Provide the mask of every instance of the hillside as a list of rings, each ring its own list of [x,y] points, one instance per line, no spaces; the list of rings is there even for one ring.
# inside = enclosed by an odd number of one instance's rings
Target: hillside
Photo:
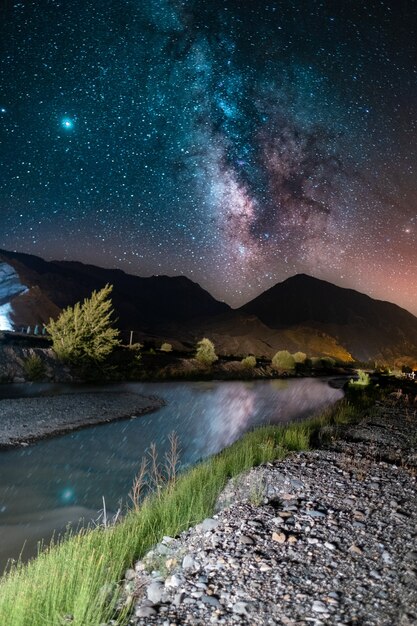
[[[353,290],[339,287],[327,282],[306,275],[300,274],[274,286],[239,309],[242,314],[257,316],[264,324],[273,329],[291,328],[301,326],[324,332],[357,358],[362,360],[377,359],[391,361],[408,357],[417,359],[417,318],[407,311],[394,304],[373,299],[368,296]]]
[[[192,349],[198,339],[207,335],[213,340],[219,354],[244,356],[251,353],[257,356],[271,357],[277,350],[302,351],[312,356],[332,356],[344,361],[358,360],[417,365],[417,318],[397,305],[373,299],[361,293],[301,274],[277,284],[236,311],[214,298],[200,286],[185,277],[154,276],[145,278],[127,274],[120,270],[102,268],[77,262],[47,261],[35,256],[0,250],[0,326],[6,320],[16,329],[46,322],[63,308],[89,296],[94,289],[101,289],[107,282],[114,286],[112,297],[117,325],[122,331],[136,330],[134,341],[169,341],[178,348]]]
[[[152,331],[173,323],[177,325],[186,324],[189,320],[199,317],[220,314],[229,310],[229,306],[216,300],[197,284],[185,277],[156,276],[144,278],[127,274],[120,270],[107,269],[75,262],[45,261],[36,256],[0,250],[0,265],[12,267],[16,273],[20,283],[27,287],[24,307],[22,297],[10,292],[10,301],[13,308],[12,319],[15,326],[47,322],[50,316],[55,316],[59,310],[89,296],[94,289],[101,289],[107,282],[113,285],[112,298],[119,328],[146,331]]]

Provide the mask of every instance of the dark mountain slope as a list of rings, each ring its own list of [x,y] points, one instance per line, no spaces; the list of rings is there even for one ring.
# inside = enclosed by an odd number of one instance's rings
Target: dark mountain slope
[[[375,300],[354,290],[338,287],[332,284],[301,273],[276,285],[242,307],[238,310],[243,314],[255,315],[269,328],[280,329],[300,325],[321,330],[334,338],[357,358],[365,360],[370,359],[394,359],[404,355],[417,356],[417,318],[399,306],[383,301]]]
[[[34,256],[0,250],[0,262],[6,263],[13,267],[24,286],[38,288],[37,297],[42,294],[44,302],[48,301],[56,307],[63,308],[89,296],[94,289],[101,289],[107,282],[114,286],[112,298],[118,321],[118,325],[122,328],[142,329],[146,327],[157,327],[172,323],[184,323],[197,317],[221,314],[230,310],[229,306],[216,300],[197,284],[185,277],[174,277],[162,276],[143,278],[127,274],[120,270],[105,269],[76,262],[48,262]],[[40,318],[33,321],[40,322],[47,321],[40,312]],[[15,319],[16,325],[24,322],[19,319]]]

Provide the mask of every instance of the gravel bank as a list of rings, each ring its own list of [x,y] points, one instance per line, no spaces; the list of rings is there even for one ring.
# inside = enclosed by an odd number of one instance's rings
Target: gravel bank
[[[359,425],[344,428],[326,449],[293,455],[285,460],[253,470],[227,486],[218,503],[218,514],[174,539],[168,537],[126,574],[126,592],[135,598],[135,609],[130,624],[136,626],[156,624],[166,626],[219,624],[296,626],[300,625],[417,626],[417,512],[416,475],[417,417],[408,405],[397,402],[395,406],[380,403],[375,414],[362,420]]]
[[[0,448],[8,448],[12,446],[26,445],[40,439],[62,434],[85,427],[138,416],[156,409],[163,405],[163,401],[154,397],[146,397],[131,393],[96,392],[43,397],[12,399],[0,399]]]

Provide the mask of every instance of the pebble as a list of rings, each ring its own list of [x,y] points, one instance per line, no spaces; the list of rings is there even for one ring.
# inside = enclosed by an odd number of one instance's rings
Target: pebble
[[[312,605],[312,610],[316,612],[322,613],[326,613],[328,610],[328,609],[324,603],[320,601],[314,601]]]
[[[205,532],[212,531],[216,529],[219,524],[219,521],[215,519],[211,518],[206,518],[201,524],[202,530]]]
[[[155,582],[150,584],[147,588],[147,596],[150,601],[154,604],[158,604],[161,600],[164,588],[162,584],[158,582]]]
[[[214,518],[209,518],[175,538],[159,543],[169,548],[170,569],[163,580],[148,575],[142,560],[126,573],[125,589],[132,594],[132,575],[140,592],[129,626],[200,626],[214,624],[225,626],[293,626],[304,624],[314,626],[344,626],[348,624],[368,626],[417,626],[416,474],[401,467],[400,459],[393,465],[382,460],[400,447],[388,440],[379,451],[359,439],[350,442],[348,425],[345,438],[334,440],[328,449],[295,454],[281,461],[256,468],[229,483],[219,500]],[[388,412],[388,417],[378,417],[383,437],[393,438],[402,427],[396,414]],[[268,502],[253,504],[253,485],[267,485]],[[417,438],[417,421],[404,424],[404,436]],[[383,412],[387,409],[382,404],[378,409]]]

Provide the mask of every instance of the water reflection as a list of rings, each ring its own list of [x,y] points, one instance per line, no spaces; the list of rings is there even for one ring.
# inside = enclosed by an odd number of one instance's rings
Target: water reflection
[[[245,430],[263,423],[278,423],[302,418],[323,408],[341,397],[342,391],[330,388],[323,380],[301,380],[279,381],[142,384],[124,384],[113,387],[113,391],[126,391],[163,397],[168,404],[156,412],[139,418],[90,428],[28,447],[0,453],[0,559],[4,562],[7,557],[16,557],[26,540],[25,557],[32,554],[37,540],[49,537],[54,529],[61,530],[70,522],[77,522],[82,515],[89,520],[96,517],[104,495],[108,509],[116,510],[121,500],[125,498],[142,457],[154,441],[161,456],[168,450],[170,433],[175,430],[180,442],[182,464],[186,466],[218,451],[234,442]],[[53,393],[57,388],[44,386],[32,387],[32,393]],[[91,387],[72,389],[59,387],[59,392],[91,391]]]

